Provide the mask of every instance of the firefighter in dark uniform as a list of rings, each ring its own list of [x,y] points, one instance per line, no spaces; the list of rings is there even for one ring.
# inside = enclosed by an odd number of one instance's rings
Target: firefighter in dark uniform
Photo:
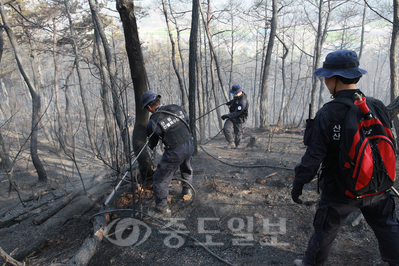
[[[143,104],[143,109],[145,108],[152,114],[147,125],[147,135],[149,138],[149,147],[152,149],[156,147],[160,138],[164,146],[165,150],[153,177],[153,183],[156,213],[167,214],[171,213],[167,198],[169,194],[169,186],[175,172],[180,166],[181,178],[191,184],[192,182],[192,174],[191,159],[194,152],[194,147],[192,138],[188,123],[189,123],[189,118],[187,114],[181,106],[173,104],[164,106],[160,104],[160,100],[161,96],[149,90],[142,95],[141,100]],[[192,195],[193,191],[186,183],[183,183],[182,196],[187,195]]]
[[[294,261],[294,265],[302,266],[315,265],[324,265],[327,259],[334,240],[345,219],[350,213],[360,210],[367,222],[374,232],[378,241],[382,260],[387,262],[392,266],[399,266],[399,224],[395,210],[395,203],[392,195],[388,192],[373,195],[357,199],[346,195],[341,188],[342,184],[339,180],[344,177],[345,172],[341,168],[338,162],[340,147],[340,135],[346,132],[335,133],[340,129],[347,111],[346,106],[342,104],[335,104],[334,109],[330,110],[328,104],[318,111],[312,125],[305,130],[304,142],[308,146],[306,152],[301,161],[295,168],[295,177],[291,193],[293,201],[297,203],[302,203],[300,197],[304,184],[309,183],[315,176],[321,162],[323,169],[321,176],[321,196],[313,223],[314,232],[308,243],[306,252],[302,260],[298,259]],[[318,77],[324,77],[324,83],[334,98],[344,97],[353,100],[356,92],[361,93],[356,84],[366,71],[358,67],[359,63],[356,52],[348,50],[341,50],[328,54],[322,68],[316,69],[313,74]],[[375,99],[370,103],[383,110],[389,118],[385,107],[381,101]]]
[[[223,131],[226,139],[228,143],[226,148],[236,148],[239,146],[243,133],[243,132],[248,115],[248,109],[249,105],[247,99],[247,95],[243,91],[242,87],[238,84],[234,84],[229,92],[233,94],[234,98],[230,101],[225,104],[229,106],[229,113],[220,117],[224,120],[227,119],[224,125]]]

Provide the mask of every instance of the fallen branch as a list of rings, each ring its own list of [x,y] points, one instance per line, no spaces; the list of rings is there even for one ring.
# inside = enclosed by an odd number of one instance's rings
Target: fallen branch
[[[26,263],[22,263],[16,260],[9,255],[0,247],[0,257],[1,255],[4,259],[5,257],[6,262],[7,262],[13,265],[18,266],[24,266],[25,264]]]
[[[85,194],[88,197],[93,201],[97,200],[93,198],[89,192],[89,190],[96,189],[98,182],[92,182],[86,189],[82,187],[81,189],[75,190],[60,201],[56,202],[55,201],[49,209],[41,214],[37,218],[33,219],[33,223],[37,225],[40,225],[53,216],[65,207],[73,200],[78,197]]]
[[[264,178],[268,178],[273,176],[277,174],[277,172],[270,174]]]
[[[105,214],[101,216],[95,216],[93,223],[93,235],[86,238],[81,247],[71,260],[66,264],[79,265],[87,265],[87,264],[96,252],[99,245],[103,238],[106,233],[106,221]],[[105,209],[100,210],[105,212]]]
[[[32,226],[32,229],[25,232],[25,237],[28,239],[35,239],[33,244],[28,247],[15,242],[11,243],[2,240],[19,238],[21,233],[14,227],[12,228],[5,228],[0,230],[1,235],[0,242],[0,246],[8,245],[6,251],[9,252],[18,248],[19,251],[17,255],[23,259],[37,250],[41,247],[40,243],[43,243],[52,237],[50,232],[55,230],[71,217],[75,217],[85,213],[103,199],[104,193],[108,193],[112,185],[103,178],[107,175],[101,175],[91,182],[89,187],[91,187],[87,195],[81,195],[85,192],[81,189],[76,190],[62,199],[61,201],[70,203],[60,209],[52,215],[46,215],[47,219],[35,222],[40,226]],[[22,226],[28,226],[28,224],[32,225],[33,218],[21,222]],[[58,203],[58,205],[65,205],[62,203]]]
[[[12,213],[8,213],[8,211],[6,216],[0,220],[0,229],[9,227],[15,224],[20,223],[27,219],[31,218],[33,216],[43,212],[50,208],[46,205],[48,205],[58,199],[63,197],[64,195],[60,196],[55,196],[52,198],[43,203],[38,203],[29,207],[29,209],[27,209],[23,208],[16,211],[12,210]]]
[[[18,252],[15,253],[14,258],[17,260],[22,260],[30,255],[34,254],[37,250],[44,248],[48,243],[48,240],[46,239],[42,239],[38,241],[37,241],[23,249]]]
[[[78,189],[80,190],[75,190],[64,198],[61,201],[52,203],[50,208],[45,212],[41,213],[38,218],[33,219],[33,223],[37,225],[40,225],[58,212],[66,206],[75,198],[83,194],[83,189]]]

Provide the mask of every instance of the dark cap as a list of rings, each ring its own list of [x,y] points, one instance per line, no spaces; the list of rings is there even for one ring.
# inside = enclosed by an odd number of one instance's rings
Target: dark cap
[[[153,101],[159,96],[160,99],[162,97],[158,94],[156,94],[152,91],[150,90],[146,92],[141,96],[141,100],[143,104],[142,110],[151,102]]]
[[[236,94],[243,91],[242,87],[238,84],[234,84],[230,90],[228,91],[231,93]]]
[[[367,71],[359,68],[359,61],[357,55],[355,51],[347,50],[340,50],[338,51],[332,52],[327,55],[324,63],[322,68],[318,68],[313,72],[316,77],[324,77],[329,78],[337,75],[349,79],[353,79],[361,76],[368,73]]]

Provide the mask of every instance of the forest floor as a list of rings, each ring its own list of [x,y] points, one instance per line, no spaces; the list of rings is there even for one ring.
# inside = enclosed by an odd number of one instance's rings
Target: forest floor
[[[226,143],[223,136],[219,135],[208,143],[198,148],[198,154],[191,159],[194,171],[193,184],[196,192],[193,198],[178,199],[179,181],[173,181],[171,185],[171,216],[154,219],[143,214],[124,210],[132,208],[131,184],[127,183],[121,186],[110,205],[113,210],[124,209],[110,214],[109,235],[103,239],[88,265],[92,266],[113,265],[292,265],[293,260],[303,256],[313,229],[312,224],[319,196],[316,191],[316,181],[305,185],[302,198],[306,202],[300,205],[292,202],[290,194],[294,173],[293,169],[300,160],[306,149],[302,142],[303,131],[295,130],[279,130],[275,132],[246,129],[241,146],[237,149],[224,149]],[[100,204],[78,202],[81,213],[65,212],[64,217],[56,222],[45,222],[40,225],[33,224],[39,213],[11,224],[4,224],[5,219],[24,209],[26,214],[38,201],[47,202],[73,185],[78,188],[80,180],[61,180],[57,178],[66,168],[60,167],[52,173],[49,184],[42,186],[31,181],[36,176],[32,173],[18,181],[22,199],[29,197],[28,207],[23,208],[15,191],[8,197],[8,181],[2,178],[0,185],[0,247],[13,256],[22,259],[18,251],[35,242],[40,242],[35,251],[24,258],[28,265],[48,265],[55,262],[63,263],[69,260],[92,230],[90,219],[100,211]],[[326,265],[375,265],[380,257],[377,242],[373,233],[363,219],[356,225],[352,224],[361,212],[355,212],[348,217],[335,241]],[[85,182],[97,179],[92,197],[97,199],[97,203],[104,202],[112,187],[103,184],[116,184],[115,177],[107,176],[98,161],[86,154],[79,159]],[[154,204],[151,191],[145,190],[137,207],[144,213],[151,215]],[[253,147],[246,147],[252,136],[259,142]],[[185,234],[180,234],[165,225],[169,225]],[[0,257],[0,264],[5,261]]]

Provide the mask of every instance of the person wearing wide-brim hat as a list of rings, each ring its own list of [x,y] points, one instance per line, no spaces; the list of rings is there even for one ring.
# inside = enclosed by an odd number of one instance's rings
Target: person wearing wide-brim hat
[[[223,120],[227,119],[224,125],[223,131],[226,139],[228,143],[226,148],[238,148],[242,137],[244,128],[248,115],[248,111],[249,103],[248,105],[247,95],[243,92],[243,88],[238,84],[234,84],[229,91],[235,97],[230,101],[225,104],[229,106],[229,114],[226,114],[221,117]]]
[[[192,175],[193,171],[191,165],[191,159],[194,152],[194,146],[189,124],[189,118],[184,109],[180,106],[175,104],[167,105],[161,105],[161,96],[150,90],[142,95],[141,100],[143,104],[143,110],[146,109],[152,114],[147,125],[147,135],[149,139],[149,146],[151,149],[155,148],[161,139],[165,150],[154,174],[153,179],[153,183],[155,203],[155,214],[164,216],[169,215],[171,211],[168,205],[169,186],[176,170],[180,167],[180,175],[183,180],[181,197],[188,196],[192,196],[193,192],[190,186],[192,183]]]
[[[328,54],[321,68],[315,70],[314,75],[318,77],[324,77],[324,82],[334,100],[321,108],[316,114],[311,127],[307,127],[304,138],[307,149],[299,164],[295,168],[295,176],[291,193],[293,201],[299,204],[303,202],[299,197],[305,184],[309,183],[315,176],[322,162],[322,171],[320,185],[322,192],[313,223],[314,232],[309,241],[307,249],[303,258],[294,261],[294,265],[324,265],[327,259],[334,240],[347,216],[351,213],[360,210],[377,237],[382,260],[386,261],[391,265],[399,265],[399,224],[395,210],[395,203],[389,192],[385,191],[361,197],[353,197],[342,180],[346,178],[352,178],[340,167],[339,160],[341,139],[347,132],[342,126],[346,115],[351,109],[344,102],[354,103],[355,93],[363,95],[356,85],[360,79],[367,71],[359,67],[359,61],[355,51],[347,50],[340,50]],[[382,102],[368,96],[367,105],[379,115],[384,126],[390,128],[390,120],[386,108]]]

